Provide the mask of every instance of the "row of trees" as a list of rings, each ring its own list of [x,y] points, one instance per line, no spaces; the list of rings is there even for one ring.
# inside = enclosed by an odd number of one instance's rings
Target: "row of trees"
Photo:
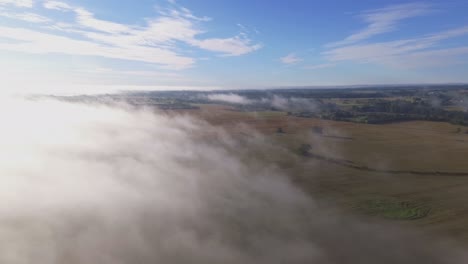
[[[423,100],[415,100],[411,101],[405,100],[376,100],[369,104],[362,106],[356,106],[352,109],[359,115],[367,115],[369,123],[383,123],[399,121],[416,120],[443,121],[461,125],[468,125],[468,113],[461,111],[449,111],[439,107],[435,106],[428,102]]]
[[[418,99],[409,100],[388,100],[382,99],[370,100],[364,105],[354,106],[349,110],[336,107],[332,107],[328,106],[317,112],[309,112],[289,113],[296,116],[303,117],[313,117],[330,120],[358,122],[373,124],[379,124],[404,121],[419,120],[447,122],[459,125],[468,126],[468,113],[463,111],[448,111],[441,107],[432,104],[426,100]]]

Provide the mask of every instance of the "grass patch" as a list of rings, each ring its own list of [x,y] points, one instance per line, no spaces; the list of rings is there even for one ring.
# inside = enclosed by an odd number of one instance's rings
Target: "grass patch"
[[[247,112],[251,115],[255,117],[266,118],[279,117],[286,116],[287,114],[286,112],[282,111],[258,111],[254,112]]]
[[[406,201],[402,201],[395,199],[374,199],[365,201],[359,205],[359,209],[364,212],[368,214],[380,216],[388,219],[399,220],[414,220],[426,217],[430,212],[430,207],[413,203]]]

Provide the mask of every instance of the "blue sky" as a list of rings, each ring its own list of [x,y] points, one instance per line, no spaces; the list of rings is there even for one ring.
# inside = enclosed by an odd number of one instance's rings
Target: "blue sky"
[[[124,87],[134,89],[260,88],[264,87],[418,83],[453,83],[468,82],[468,1],[426,1],[420,2],[398,1],[323,1],[293,0],[289,1],[247,0],[226,1],[196,0],[119,0],[65,0],[61,1],[43,0],[0,0],[0,76],[10,89],[37,89],[51,87],[65,89],[74,85],[98,90],[110,87]]]

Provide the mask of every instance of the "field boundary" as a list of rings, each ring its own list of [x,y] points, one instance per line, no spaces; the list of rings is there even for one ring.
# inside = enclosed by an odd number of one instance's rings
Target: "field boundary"
[[[463,177],[468,177],[468,172],[458,172],[436,171],[428,171],[406,170],[390,170],[375,168],[363,165],[359,165],[349,160],[333,158],[309,152],[305,156],[311,158],[322,161],[354,169],[363,171],[383,173],[392,174],[402,174],[425,175],[440,176]]]

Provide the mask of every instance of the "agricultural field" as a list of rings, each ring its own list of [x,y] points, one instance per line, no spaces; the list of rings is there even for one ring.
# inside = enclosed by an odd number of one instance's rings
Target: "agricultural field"
[[[270,149],[255,149],[265,147],[265,144],[247,146],[252,150],[242,158],[247,161],[256,160],[279,168],[300,188],[319,202],[368,220],[384,221],[460,241],[468,245],[468,151],[468,114],[466,110],[468,87],[462,86],[444,87],[435,86],[422,88],[418,87],[339,89],[308,89],[209,91],[174,91],[127,94],[123,96],[112,96],[88,98],[77,97],[63,99],[70,101],[124,101],[135,107],[149,107],[169,115],[185,115],[198,118],[223,129],[235,138],[241,139],[258,133],[268,144]]]
[[[468,243],[468,161],[468,134],[464,133],[466,128],[444,122],[414,121],[375,125],[297,117],[288,115],[283,112],[253,112],[237,111],[232,106],[208,104],[198,105],[200,109],[184,110],[177,112],[194,116],[224,128],[235,136],[243,137],[243,127],[247,126],[266,136],[277,149],[269,154],[258,157],[278,166],[285,171],[298,186],[322,202],[335,205],[360,217],[394,222]],[[307,144],[307,151],[300,150]]]

